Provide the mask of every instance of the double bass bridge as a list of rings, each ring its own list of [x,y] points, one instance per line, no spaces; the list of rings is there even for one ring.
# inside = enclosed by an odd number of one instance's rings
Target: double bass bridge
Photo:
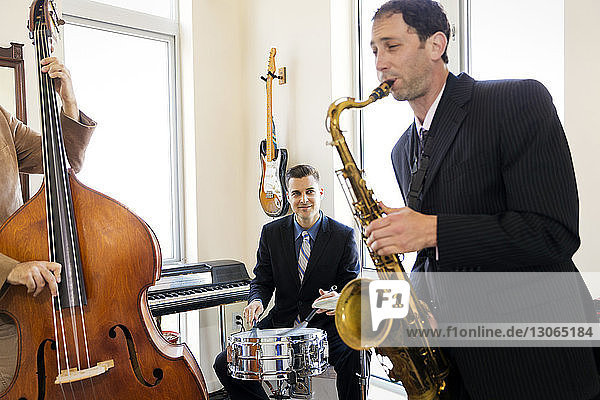
[[[106,373],[109,369],[114,367],[114,360],[110,359],[110,360],[99,362],[96,366],[89,368],[81,370],[74,368],[62,370],[55,380],[55,384],[63,384],[75,382],[95,377],[100,375]]]

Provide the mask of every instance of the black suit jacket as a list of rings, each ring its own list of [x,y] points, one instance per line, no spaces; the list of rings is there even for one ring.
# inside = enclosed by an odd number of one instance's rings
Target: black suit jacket
[[[431,160],[417,211],[438,216],[438,261],[432,248],[420,251],[413,271],[535,271],[577,272],[571,258],[580,243],[578,233],[578,198],[574,171],[566,138],[549,93],[540,82],[529,80],[476,81],[464,73],[456,77],[450,74],[429,131],[432,141]],[[600,390],[595,362],[589,349],[549,349],[457,348],[450,351],[472,399],[589,399]],[[392,160],[397,179],[406,203],[411,177],[411,150],[414,136],[414,123],[399,139],[392,152]],[[432,296],[442,310],[452,302],[450,289],[432,273],[426,280]],[[576,285],[565,290],[575,303],[591,302],[589,295],[580,278]],[[519,296],[513,296],[515,313],[519,311]]]
[[[351,280],[357,277],[359,270],[359,259],[353,229],[323,215],[321,226],[314,243],[302,283],[299,278],[294,241],[293,215],[286,216],[265,225],[262,230],[257,255],[257,263],[254,269],[255,278],[251,282],[248,302],[259,298],[266,308],[275,291],[275,304],[266,319],[271,321],[273,327],[291,327],[298,313],[303,320],[312,310],[312,303],[319,295],[319,288],[329,290],[332,285],[336,285],[339,291]],[[326,329],[330,335],[335,329],[332,317],[321,314],[314,317],[309,326]]]

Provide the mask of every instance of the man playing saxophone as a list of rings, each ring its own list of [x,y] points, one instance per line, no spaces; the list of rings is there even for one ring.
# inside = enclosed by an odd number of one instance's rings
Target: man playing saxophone
[[[368,245],[380,256],[419,251],[413,271],[429,273],[464,271],[526,272],[578,272],[571,258],[579,245],[577,188],[568,144],[548,91],[538,82],[533,80],[477,81],[463,73],[457,76],[448,71],[446,50],[450,34],[450,25],[440,5],[432,0],[393,0],[384,4],[374,15],[371,45],[376,61],[376,69],[380,81],[391,81],[391,92],[396,100],[408,102],[414,112],[414,123],[405,131],[392,150],[392,164],[407,207],[394,209],[381,204],[386,216],[372,222],[365,230]],[[584,400],[600,398],[600,383],[594,351],[590,348],[573,347],[474,348],[447,348],[453,369],[461,375],[451,392],[453,399],[557,399]],[[416,288],[438,304],[446,302],[434,280],[428,279]],[[582,289],[583,302],[591,301],[588,291]]]

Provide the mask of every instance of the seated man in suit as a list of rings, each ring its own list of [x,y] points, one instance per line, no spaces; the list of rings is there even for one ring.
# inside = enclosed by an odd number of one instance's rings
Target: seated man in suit
[[[244,310],[245,319],[250,324],[261,315],[275,291],[275,305],[265,318],[258,323],[259,329],[290,327],[307,317],[311,310],[313,301],[334,285],[341,290],[347,282],[357,277],[359,270],[359,260],[353,229],[326,216],[319,210],[324,191],[320,185],[318,170],[308,165],[297,165],[289,170],[286,175],[288,198],[293,214],[279,219],[265,225],[262,230],[257,256],[257,263],[254,271],[255,277],[251,283],[248,306]],[[333,312],[317,314],[308,326],[326,330],[329,344],[329,363],[333,365],[337,373],[337,389],[339,399],[360,399],[360,388],[358,374],[360,370],[359,352],[351,349],[342,342],[335,327]],[[215,360],[214,368],[219,379],[233,400],[268,399],[259,382],[237,380],[228,374],[226,352],[222,352]]]

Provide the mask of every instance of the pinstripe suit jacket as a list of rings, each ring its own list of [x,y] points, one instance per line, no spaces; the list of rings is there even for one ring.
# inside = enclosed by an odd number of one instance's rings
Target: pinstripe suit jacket
[[[429,131],[432,140],[431,161],[420,200],[420,212],[438,216],[438,260],[431,248],[420,251],[413,271],[547,271],[568,272],[577,270],[571,259],[580,242],[578,234],[578,197],[573,166],[566,138],[549,93],[540,82],[528,80],[476,81],[464,73],[457,77],[449,73],[446,86]],[[592,350],[578,348],[457,348],[448,350],[472,399],[590,399],[600,391],[600,386]],[[410,184],[411,147],[415,128],[413,124],[398,141],[392,151],[392,162],[405,202]],[[441,310],[449,299],[442,282],[436,281],[434,273],[427,283]],[[591,302],[590,297],[580,278],[576,286],[566,290],[578,301]]]

